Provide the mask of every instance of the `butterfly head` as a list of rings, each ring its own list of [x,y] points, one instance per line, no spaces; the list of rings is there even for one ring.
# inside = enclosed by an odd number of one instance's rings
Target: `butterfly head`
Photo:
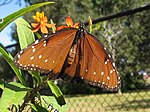
[[[84,24],[82,23],[79,24],[79,29],[84,29]]]
[[[74,44],[76,44],[78,40],[82,38],[84,36],[85,32],[82,22],[81,24],[80,22],[79,27],[76,33],[76,35],[74,40]]]
[[[81,22],[78,29],[79,34],[82,35],[83,35],[85,31],[84,26],[83,22],[82,24]]]

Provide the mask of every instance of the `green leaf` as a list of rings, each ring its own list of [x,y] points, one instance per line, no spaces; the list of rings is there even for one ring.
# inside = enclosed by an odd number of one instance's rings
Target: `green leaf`
[[[17,18],[24,15],[25,14],[31,11],[33,11],[33,10],[45,5],[55,3],[53,2],[43,2],[45,3],[41,3],[29,6],[18,11],[13,13],[14,14],[11,14],[4,18],[2,23],[0,25],[0,31],[2,31],[6,26]]]
[[[29,71],[29,73],[32,75],[33,79],[34,77],[37,84],[37,86],[41,84],[42,80],[42,77],[40,76],[40,72],[33,72]]]
[[[56,26],[53,26],[52,28],[52,32],[55,33],[56,31]],[[54,24],[53,20],[51,18],[50,20],[51,24]]]
[[[13,106],[14,104],[17,108],[18,106],[23,100],[26,95],[28,90],[29,90],[31,89],[27,88],[19,83],[13,82],[9,82],[11,83],[5,84],[5,87],[4,87],[2,96],[0,100],[0,109],[4,111],[3,112],[7,111],[5,112],[7,112],[8,109],[7,108],[13,104]]]
[[[35,111],[36,112],[48,112],[48,110],[41,106],[37,104],[31,104],[31,106],[33,110],[33,112]]]
[[[1,44],[0,45],[0,52],[5,59],[14,71],[16,74],[19,80],[23,85],[27,85],[22,75],[21,70],[20,70],[15,66],[13,62],[13,58],[11,54],[5,50],[4,46]]]
[[[56,109],[60,112],[67,112],[67,105],[60,106],[57,102],[55,98],[56,97],[50,96],[46,96],[42,95],[41,98],[42,103],[42,107],[47,108],[48,110],[48,106],[52,105],[51,106],[51,111]],[[50,110],[49,109],[49,111],[50,111]]]
[[[39,40],[42,36],[37,32],[33,33],[38,37]]]
[[[4,89],[4,83],[1,79],[0,81],[0,88],[3,89]]]
[[[17,18],[19,19],[15,20],[15,22],[17,26],[17,30],[20,46],[21,50],[22,49],[29,45],[30,44],[34,41],[35,41],[34,34],[31,30],[31,26],[27,23],[29,22],[27,22],[22,18]]]
[[[48,80],[47,82],[51,90],[59,105],[61,105],[61,106],[66,104],[65,100],[62,93],[58,87],[58,86],[53,83],[52,81]]]

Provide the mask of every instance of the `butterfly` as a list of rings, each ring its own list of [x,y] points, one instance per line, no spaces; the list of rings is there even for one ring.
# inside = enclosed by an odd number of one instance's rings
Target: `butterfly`
[[[37,40],[24,49],[22,50],[15,56],[14,61],[15,65],[21,69],[31,71],[37,71],[42,73],[47,74],[53,79],[60,78],[64,79],[68,81],[78,79],[82,80],[87,83],[91,85],[100,87],[110,91],[117,91],[120,87],[120,78],[114,62],[112,58],[112,57],[108,51],[96,37],[87,32],[84,28],[82,24],[80,24],[78,29],[76,28],[65,28],[60,30],[55,33],[43,36],[42,38]]]

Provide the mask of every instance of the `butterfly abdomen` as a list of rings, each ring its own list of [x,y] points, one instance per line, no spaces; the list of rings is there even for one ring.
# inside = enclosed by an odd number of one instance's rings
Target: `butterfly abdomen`
[[[76,53],[77,48],[77,44],[74,44],[71,48],[68,55],[68,59],[67,60],[69,65],[71,65],[74,61]]]

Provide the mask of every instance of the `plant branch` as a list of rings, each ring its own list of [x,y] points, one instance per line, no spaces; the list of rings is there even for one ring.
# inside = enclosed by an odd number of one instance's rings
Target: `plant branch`
[[[149,10],[150,8],[150,4],[149,4],[136,8],[124,11],[111,15],[96,19],[92,21],[92,24],[96,24],[96,23],[109,20],[121,17],[131,15],[136,13],[141,12],[145,10]],[[87,22],[85,22],[84,25],[86,26],[90,23]]]

